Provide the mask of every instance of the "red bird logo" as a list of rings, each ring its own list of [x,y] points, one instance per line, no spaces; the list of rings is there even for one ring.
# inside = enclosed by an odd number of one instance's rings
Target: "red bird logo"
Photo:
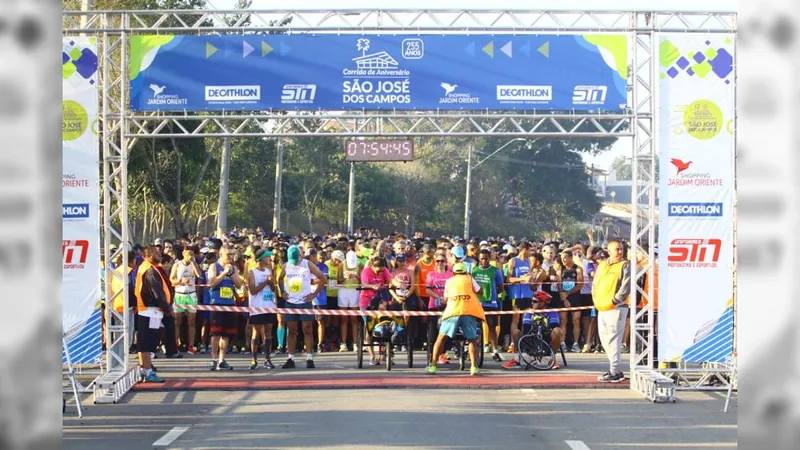
[[[693,162],[694,161],[691,161],[685,162],[679,159],[673,158],[672,157],[671,162],[677,169],[677,171],[676,175],[678,175],[682,172],[688,169]]]

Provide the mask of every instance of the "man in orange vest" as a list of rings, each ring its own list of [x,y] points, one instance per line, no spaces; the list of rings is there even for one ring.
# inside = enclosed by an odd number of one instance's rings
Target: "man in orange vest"
[[[597,378],[601,382],[617,383],[623,381],[625,377],[621,369],[621,353],[624,330],[629,311],[629,300],[631,277],[629,261],[624,258],[623,247],[619,240],[609,240],[608,245],[609,258],[601,262],[597,267],[593,284],[592,293],[593,302],[597,313],[597,319],[598,335],[609,360],[610,371]]]
[[[135,287],[135,294],[137,302],[137,341],[139,362],[144,382],[157,383],[165,382],[153,372],[150,354],[156,351],[160,337],[159,331],[164,315],[172,313],[171,296],[168,279],[157,267],[161,260],[160,250],[155,245],[149,245],[143,250],[144,261],[140,266],[137,273]]]
[[[471,276],[468,272],[466,264],[459,262],[453,266],[453,277],[447,280],[444,291],[444,300],[447,305],[443,314],[438,336],[434,346],[430,365],[426,369],[427,373],[433,375],[437,373],[436,362],[442,352],[446,337],[453,338],[459,329],[469,344],[469,351],[471,366],[471,376],[479,375],[479,370],[477,366],[478,358],[477,334],[480,326],[479,321],[485,321],[484,310],[477,295],[481,293],[481,287]]]

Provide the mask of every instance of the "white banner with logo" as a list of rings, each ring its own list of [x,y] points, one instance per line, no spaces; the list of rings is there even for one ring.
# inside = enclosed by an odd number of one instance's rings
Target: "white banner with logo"
[[[64,332],[83,325],[95,309],[100,296],[100,224],[99,193],[98,80],[97,74],[98,62],[96,38],[69,37],[62,40],[62,82],[63,86],[62,111],[63,165],[62,191],[63,201],[63,237],[62,248],[63,266],[62,321]]]
[[[734,39],[731,35],[665,34],[660,37],[659,55],[660,67],[658,91],[660,164],[659,197],[659,282],[658,353],[660,361],[710,362],[723,361],[731,355],[733,343],[733,290],[735,163],[735,145],[734,128],[735,108]]]

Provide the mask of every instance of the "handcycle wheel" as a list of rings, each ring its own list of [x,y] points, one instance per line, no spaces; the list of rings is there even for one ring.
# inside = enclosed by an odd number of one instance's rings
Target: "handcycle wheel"
[[[529,334],[522,337],[518,343],[518,349],[520,353],[521,364],[525,363],[525,370],[531,367],[537,370],[551,370],[555,364],[555,354],[551,346],[545,341],[536,335]]]
[[[463,371],[466,367],[466,363],[468,350],[468,344],[466,340],[461,340],[458,345],[460,349],[459,354],[460,352],[459,359],[459,370]]]
[[[413,342],[412,333],[408,332],[407,331],[406,336],[407,359],[408,368],[413,368]]]
[[[393,345],[390,338],[385,347],[386,349],[386,361],[387,371],[391,371],[392,370],[393,358]]]
[[[363,317],[359,317],[357,324],[357,334],[355,346],[357,354],[357,366],[359,369],[363,368],[363,357],[365,325]]]

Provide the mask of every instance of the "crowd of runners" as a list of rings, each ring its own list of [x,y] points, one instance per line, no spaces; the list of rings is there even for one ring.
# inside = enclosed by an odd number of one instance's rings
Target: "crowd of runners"
[[[399,326],[412,336],[405,343],[433,355],[425,370],[435,375],[437,365],[448,364],[448,343],[457,331],[473,344],[478,326],[482,329],[485,353],[507,370],[520,367],[516,345],[531,317],[522,313],[532,308],[560,308],[564,311],[544,313],[550,330],[547,338],[555,352],[607,353],[611,369],[598,380],[613,383],[623,380],[619,354],[629,352],[629,270],[624,242],[612,240],[599,247],[588,232],[586,242],[494,238],[465,240],[456,237],[428,238],[417,232],[413,237],[395,233],[383,238],[364,229],[352,235],[338,234],[287,236],[282,233],[265,233],[261,228],[221,234],[217,237],[185,236],[175,240],[159,239],[147,246],[136,245],[128,256],[129,306],[133,319],[129,325],[134,339],[130,352],[138,353],[143,382],[162,382],[151,358],[183,358],[185,354],[209,354],[209,370],[234,370],[225,355],[233,353],[251,354],[250,370],[277,368],[294,369],[297,355],[305,355],[305,368],[315,368],[314,354],[357,352],[357,316],[316,315],[313,310],[399,309],[409,311],[443,311],[443,317],[390,318],[394,324],[370,320],[370,327],[387,325],[395,333]],[[308,309],[308,314],[244,313],[194,310],[197,305]],[[368,345],[369,364],[376,366],[388,363]],[[121,295],[113,300],[113,307],[121,313],[125,306]],[[120,288],[120,282],[112,278],[106,295]],[[472,375],[479,374],[471,347]],[[487,311],[514,311],[518,314],[490,315]]]

